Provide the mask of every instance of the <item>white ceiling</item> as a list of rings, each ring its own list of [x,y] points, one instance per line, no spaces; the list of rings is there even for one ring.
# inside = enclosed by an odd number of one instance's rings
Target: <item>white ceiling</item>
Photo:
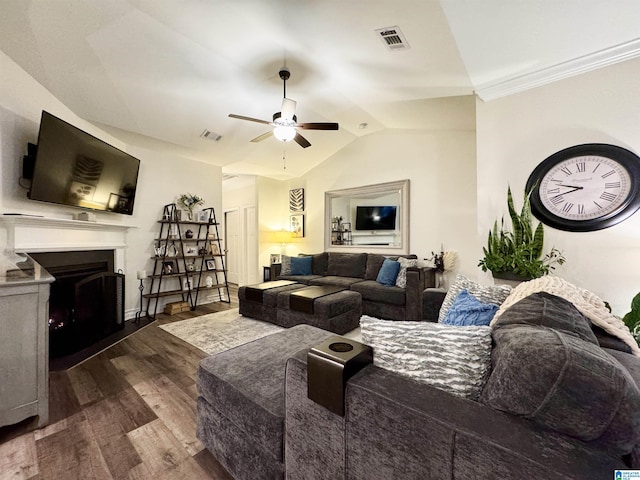
[[[0,49],[10,57],[77,114],[130,144],[156,149],[223,166],[224,173],[258,174],[282,179],[299,176],[361,136],[383,129],[430,128],[417,113],[432,98],[476,94],[487,100],[640,55],[640,7],[637,0],[325,0],[321,2],[310,0],[0,0]],[[268,130],[268,126],[228,118],[229,112],[268,120],[280,108],[283,87],[277,72],[285,62],[291,73],[286,95],[298,102],[297,115],[300,122],[339,122],[340,131],[303,131],[312,146],[306,149],[270,138],[257,144],[248,141]],[[375,33],[376,29],[398,25],[411,48],[392,52]],[[205,128],[223,136],[219,143],[199,138]]]

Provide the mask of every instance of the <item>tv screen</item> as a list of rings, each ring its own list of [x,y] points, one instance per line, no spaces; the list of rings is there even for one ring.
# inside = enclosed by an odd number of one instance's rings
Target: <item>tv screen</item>
[[[396,206],[356,206],[356,230],[395,230],[396,226]]]
[[[116,148],[43,110],[40,127],[35,163],[29,199],[95,210],[112,212],[131,215],[133,211],[140,161],[134,157]]]

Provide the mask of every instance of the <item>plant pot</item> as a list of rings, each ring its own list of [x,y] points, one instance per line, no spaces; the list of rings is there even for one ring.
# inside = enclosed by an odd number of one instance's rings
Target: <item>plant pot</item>
[[[496,284],[504,284],[512,286],[516,286],[523,282],[531,280],[531,278],[513,273],[514,272],[492,272],[492,275]]]

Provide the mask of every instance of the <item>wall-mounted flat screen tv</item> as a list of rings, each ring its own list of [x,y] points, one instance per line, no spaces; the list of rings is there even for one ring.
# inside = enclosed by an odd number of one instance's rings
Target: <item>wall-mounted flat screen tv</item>
[[[356,230],[396,230],[396,216],[397,206],[356,206]]]
[[[140,161],[136,158],[116,148],[43,110],[40,126],[35,164],[29,198],[40,201],[94,210],[105,211],[131,215],[133,211]]]

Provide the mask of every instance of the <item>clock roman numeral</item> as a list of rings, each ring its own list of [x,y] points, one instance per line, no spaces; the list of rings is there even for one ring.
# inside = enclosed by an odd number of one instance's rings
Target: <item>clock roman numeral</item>
[[[601,174],[601,178],[606,178],[615,173],[615,171],[613,170],[611,170],[607,172],[602,175]]]
[[[577,162],[576,165],[577,171],[580,172],[585,172],[586,170],[586,162]]]
[[[568,202],[563,206],[562,211],[565,213],[569,213],[575,204]]]
[[[616,195],[613,194],[609,192],[603,192],[600,196],[599,198],[610,202],[614,201],[616,199]]]
[[[547,190],[547,194],[557,194],[561,191],[560,190],[559,188],[552,188],[554,189],[549,189]]]
[[[562,168],[561,167],[561,171],[567,175],[568,176],[572,175],[572,174],[571,170],[567,167],[566,166]]]
[[[563,195],[557,195],[555,196],[550,198],[551,203],[555,205],[557,205],[563,202],[564,200],[565,199],[561,196]]]
[[[621,182],[609,182],[605,183],[605,188],[620,188],[621,186]]]
[[[578,204],[577,207],[578,214],[583,214],[585,213],[585,209],[584,204]]]
[[[603,207],[595,201],[593,201],[593,202],[600,210],[604,208]]]
[[[595,173],[601,165],[601,163],[598,163],[594,169],[593,169],[592,173]]]

